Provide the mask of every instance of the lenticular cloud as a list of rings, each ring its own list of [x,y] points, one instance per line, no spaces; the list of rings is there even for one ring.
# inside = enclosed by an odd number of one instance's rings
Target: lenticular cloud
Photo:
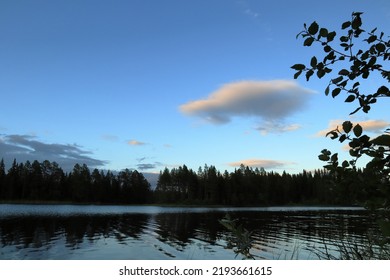
[[[209,122],[221,124],[230,122],[232,117],[258,117],[269,122],[281,121],[292,114],[302,109],[306,103],[308,97],[313,91],[300,87],[296,82],[285,80],[275,80],[271,81],[244,81],[226,84],[214,92],[210,94],[208,98],[189,102],[180,106],[180,111],[186,115],[197,116]]]

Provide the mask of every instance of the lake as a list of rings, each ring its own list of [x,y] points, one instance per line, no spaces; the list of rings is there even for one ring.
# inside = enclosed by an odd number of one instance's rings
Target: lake
[[[177,259],[184,260],[215,259],[219,260],[242,259],[228,245],[233,235],[218,222],[228,214],[246,229],[252,233],[253,247],[250,252],[259,259],[317,259],[325,252],[338,258],[338,249],[340,244],[351,244],[364,247],[377,233],[376,223],[366,210],[359,208],[302,207],[234,208],[183,207],[129,206],[61,205],[22,205],[0,204],[0,259],[59,259],[93,260],[102,259],[106,260],[123,259]]]

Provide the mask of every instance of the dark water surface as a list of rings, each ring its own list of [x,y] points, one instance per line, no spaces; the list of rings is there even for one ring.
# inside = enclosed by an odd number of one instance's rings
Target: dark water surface
[[[364,245],[377,230],[375,222],[365,210],[357,208],[289,207],[247,208],[231,208],[128,206],[31,205],[20,205],[0,204],[0,259],[124,259],[180,259],[184,260],[199,259],[240,259],[233,250],[226,247],[231,234],[218,221],[228,213],[239,221],[247,229],[251,231],[254,246],[251,251],[257,258],[272,259],[318,259],[318,252],[326,250],[337,257],[337,245],[342,240]]]

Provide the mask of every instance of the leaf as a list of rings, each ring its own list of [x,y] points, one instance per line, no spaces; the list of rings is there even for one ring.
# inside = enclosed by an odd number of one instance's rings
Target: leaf
[[[350,72],[346,69],[341,69],[343,70],[340,70],[338,74],[341,75],[345,76],[349,75]]]
[[[354,101],[356,99],[355,95],[350,95],[346,98],[345,102],[348,103],[350,103]]]
[[[292,69],[300,71],[305,69],[307,67],[303,64],[293,64],[295,65],[291,66]]]
[[[390,146],[390,135],[386,134],[382,134],[384,135],[381,135],[377,137],[372,140],[371,139],[371,143],[376,144],[374,145],[386,146]]]
[[[344,79],[342,78],[344,77],[340,76],[337,78],[332,80],[332,83],[335,84],[336,84],[342,81]]]
[[[319,28],[319,26],[315,21],[309,26],[308,30],[309,34],[314,35],[318,32]]]
[[[349,133],[351,130],[353,126],[353,124],[349,121],[345,121],[344,123],[343,121],[342,127],[343,125],[343,129],[345,133]]]
[[[322,69],[320,70],[318,70],[317,73],[318,78],[322,79],[321,78],[327,73]]]
[[[312,37],[307,38],[304,42],[304,46],[311,46],[314,41],[314,38]]]
[[[311,67],[315,68],[317,65],[317,58],[314,56],[313,56],[310,63]]]
[[[367,40],[367,43],[371,43],[377,40],[377,36],[375,35],[370,36]]]
[[[294,75],[294,79],[297,79],[302,73],[302,71],[297,71]]]
[[[306,78],[308,82],[310,78],[314,73],[314,71],[312,70],[310,70],[306,72]]]
[[[328,85],[325,90],[325,95],[328,96],[329,94],[330,89],[329,85]]]
[[[328,45],[327,44],[324,48],[324,51],[327,53],[331,51],[333,49]]]
[[[375,45],[375,49],[376,48],[378,52],[385,52],[386,48],[386,47],[383,43],[379,43]]]
[[[332,97],[334,98],[338,95],[340,95],[338,94],[342,91],[341,90],[340,88],[335,88],[332,92]]]
[[[328,33],[329,33],[327,29],[325,28],[321,28],[320,31],[320,36],[323,37],[327,37]]]
[[[333,41],[336,35],[336,32],[334,31],[329,33],[328,32],[327,38],[327,42],[329,42]]]
[[[358,124],[357,123],[353,129],[353,131],[356,137],[360,137],[363,131],[362,127]]]
[[[389,94],[389,88],[388,88],[385,86],[380,86],[382,87],[378,88],[377,93],[379,95],[383,95],[388,96]]]
[[[328,161],[330,158],[328,155],[322,154],[318,156],[319,160],[324,161]]]
[[[345,29],[351,26],[351,22],[349,21],[345,22],[342,24],[342,29]]]
[[[356,13],[351,25],[352,25],[352,28],[356,30],[356,29],[360,28],[361,24],[362,26],[362,21],[360,17],[360,16],[361,15]]]

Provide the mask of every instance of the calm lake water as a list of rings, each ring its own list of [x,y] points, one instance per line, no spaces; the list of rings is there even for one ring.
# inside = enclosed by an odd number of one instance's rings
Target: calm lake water
[[[227,247],[228,241],[231,235],[218,221],[228,213],[252,233],[254,245],[250,253],[261,259],[318,259],[318,252],[325,251],[325,245],[329,253],[338,256],[337,245],[341,241],[364,245],[377,231],[374,221],[365,210],[356,208],[282,207],[256,208],[212,208],[198,207],[194,208],[178,207],[126,206],[31,205],[17,205],[1,204],[0,209],[0,259],[87,259],[91,260],[102,259],[179,259],[183,260],[202,259],[214,259],[225,260],[243,258]]]

